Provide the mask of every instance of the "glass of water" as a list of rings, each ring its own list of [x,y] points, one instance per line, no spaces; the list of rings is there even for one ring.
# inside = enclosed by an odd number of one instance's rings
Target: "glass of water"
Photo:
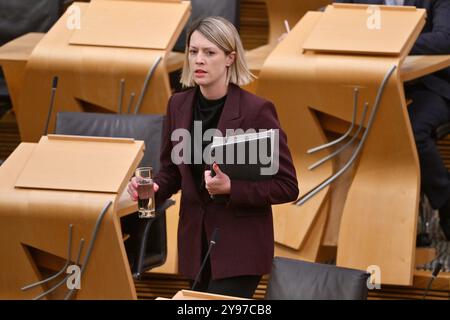
[[[136,169],[135,174],[137,185],[139,216],[139,218],[155,218],[155,208],[154,191],[153,186],[152,167],[141,167]]]

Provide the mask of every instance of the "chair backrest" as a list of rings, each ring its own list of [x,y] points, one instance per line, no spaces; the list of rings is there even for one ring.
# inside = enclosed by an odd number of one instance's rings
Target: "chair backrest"
[[[132,138],[145,141],[145,149],[144,156],[139,166],[152,166],[155,174],[159,169],[159,159],[162,129],[164,115],[153,115],[143,114],[137,115],[76,112],[58,112],[56,118],[55,134],[113,137]],[[151,221],[147,219],[140,219],[135,215],[129,215],[121,219],[122,231],[130,235],[130,239],[125,242],[125,247],[133,274],[137,269],[145,271],[163,264],[167,256],[167,234],[165,210],[161,210],[161,214]],[[143,256],[140,255],[143,247]]]
[[[187,31],[191,24],[199,19],[210,16],[220,16],[228,20],[234,24],[237,29],[239,29],[239,17],[240,19],[239,10],[239,0],[191,0],[191,4],[192,8],[191,15],[187,24],[187,28],[182,31],[174,47],[174,51],[184,52],[186,39]]]
[[[167,228],[166,213],[161,214],[157,214],[155,218],[151,219],[141,219],[135,214],[126,216],[121,219],[122,232],[126,234],[130,234],[130,238],[125,241],[125,247],[128,257],[132,274],[134,278],[139,279],[144,272],[162,265],[166,262],[167,254]]]
[[[162,127],[164,119],[164,115],[136,115],[114,114],[99,113],[77,112],[58,112],[56,119],[56,125],[55,134],[94,136],[114,137],[133,138],[137,140],[143,140],[145,143],[145,149],[144,156],[139,166],[152,166],[155,174],[159,169],[159,159]]]
[[[368,291],[367,282],[369,274],[364,271],[339,267],[324,264],[314,263],[279,257],[275,257],[273,263],[265,299],[270,300],[362,300],[367,298]]]

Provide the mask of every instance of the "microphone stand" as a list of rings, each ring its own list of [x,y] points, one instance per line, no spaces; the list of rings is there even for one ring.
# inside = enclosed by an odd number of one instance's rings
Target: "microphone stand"
[[[54,76],[52,82],[51,96],[50,101],[49,110],[48,112],[43,135],[46,136],[48,132],[48,129],[54,105],[55,98],[58,82],[58,76]]]
[[[425,298],[428,293],[429,289],[430,289],[433,282],[436,278],[440,271],[442,267],[442,264],[439,262],[437,262],[433,270],[431,279],[430,280],[422,297],[422,300],[425,300]]]
[[[198,284],[200,276],[205,266],[207,260],[210,254],[212,248],[216,243],[217,240],[216,240],[219,228],[215,228],[209,244],[207,252],[204,258],[201,266],[192,286],[191,290],[194,291],[197,284]]]

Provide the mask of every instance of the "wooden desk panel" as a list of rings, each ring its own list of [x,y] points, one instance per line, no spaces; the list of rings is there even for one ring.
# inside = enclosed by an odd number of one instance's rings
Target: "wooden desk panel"
[[[98,236],[93,248],[89,263],[81,279],[81,289],[76,295],[76,299],[133,299],[137,298],[122,238],[119,219],[115,213],[116,195],[105,193],[58,191],[13,188],[15,183],[23,167],[33,152],[37,144],[22,143],[0,167],[0,238],[0,299],[30,299],[45,291],[46,287],[42,285],[24,292],[19,289],[24,286],[43,279],[37,263],[37,258],[32,255],[30,249],[35,248],[46,254],[65,261],[67,256],[67,244],[69,223],[74,225],[71,260],[75,261],[80,240],[84,238],[86,242],[81,258],[83,260],[99,214],[108,201],[112,201],[113,205],[109,209],[101,222]],[[64,296],[57,296],[60,300]]]
[[[313,170],[307,170],[310,165],[331,153],[329,149],[308,155],[307,149],[329,142],[317,114],[325,114],[330,121],[334,119],[350,123],[353,115],[353,87],[359,86],[358,112],[356,118],[359,125],[364,102],[369,102],[369,114],[373,109],[379,87],[388,70],[396,67],[386,86],[377,114],[358,159],[353,165],[355,172],[347,192],[342,197],[342,214],[338,230],[337,265],[364,270],[370,265],[378,265],[382,270],[382,284],[412,284],[419,189],[419,164],[403,94],[403,83],[401,79],[401,63],[420,32],[420,26],[412,30],[401,54],[397,57],[357,55],[336,55],[328,53],[303,51],[304,42],[320,20],[322,13],[309,12],[274,50],[264,64],[260,76],[257,93],[274,102],[282,125],[288,136],[288,142],[297,171],[300,191],[303,196],[340,169],[330,161]],[[319,250],[329,218],[330,191],[328,187],[300,206],[289,204],[274,207],[275,238],[277,243],[276,252],[283,255],[313,261],[319,257]],[[368,127],[367,116],[362,126]],[[334,185],[339,187],[339,179]]]

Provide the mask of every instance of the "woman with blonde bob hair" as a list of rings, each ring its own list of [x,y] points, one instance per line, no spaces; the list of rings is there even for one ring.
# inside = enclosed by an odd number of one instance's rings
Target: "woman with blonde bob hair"
[[[255,77],[248,68],[242,43],[238,33],[234,25],[226,19],[219,17],[209,17],[197,22],[191,29],[187,36],[186,48],[189,48],[191,40],[192,33],[197,31],[203,35],[208,40],[213,43],[225,53],[225,55],[234,54],[236,62],[227,68],[227,83],[232,83],[241,86],[247,85],[255,79]],[[191,87],[196,84],[194,79],[193,70],[191,69],[189,64],[190,50],[186,50],[184,64],[180,82],[185,87]]]
[[[219,294],[251,298],[263,274],[270,273],[274,251],[274,237],[271,205],[294,201],[299,193],[295,170],[287,144],[287,138],[280,126],[274,105],[269,101],[245,91],[239,87],[252,81],[254,77],[247,67],[243,47],[236,28],[228,21],[220,17],[209,17],[196,22],[188,33],[185,60],[181,81],[186,90],[175,94],[170,98],[163,130],[160,160],[160,170],[153,180],[157,206],[181,189],[180,214],[178,228],[178,253],[179,273],[191,280],[196,290]],[[278,171],[268,179],[253,181],[232,179],[222,171],[216,162],[210,167],[202,156],[213,138],[204,133],[210,129],[216,129],[223,137],[228,130],[269,129],[278,129]],[[137,200],[136,182],[134,177],[127,187],[132,199]],[[181,137],[180,132],[190,133],[189,138]],[[183,154],[181,162],[179,149]]]

